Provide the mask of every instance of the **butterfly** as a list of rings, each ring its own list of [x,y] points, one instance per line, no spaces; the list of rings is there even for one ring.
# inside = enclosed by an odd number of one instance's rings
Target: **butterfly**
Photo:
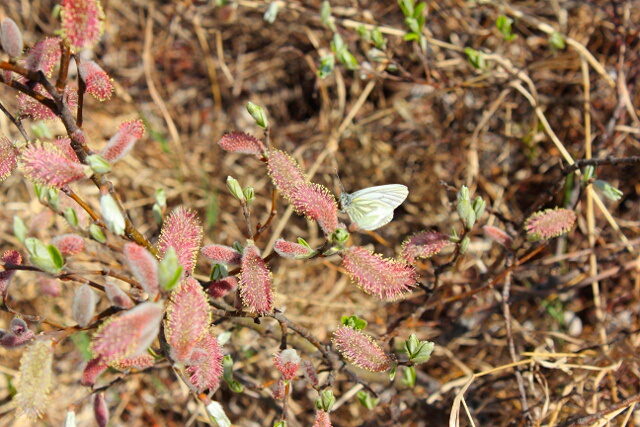
[[[385,225],[391,221],[393,217],[393,211],[404,202],[408,195],[408,188],[400,184],[391,184],[387,185],[377,186],[367,188],[351,193],[342,192],[340,198],[343,211],[347,213],[352,221],[356,223],[363,230],[374,230]]]

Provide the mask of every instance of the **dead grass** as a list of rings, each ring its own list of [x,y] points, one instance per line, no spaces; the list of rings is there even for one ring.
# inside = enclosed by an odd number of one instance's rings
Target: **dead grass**
[[[246,238],[241,212],[228,196],[224,180],[229,174],[257,190],[252,217],[264,223],[270,210],[271,185],[264,166],[253,159],[222,153],[215,143],[226,131],[241,130],[261,135],[243,108],[248,100],[265,107],[273,124],[272,144],[293,154],[307,170],[322,156],[314,179],[337,191],[333,168],[337,166],[347,191],[383,183],[404,183],[411,193],[391,224],[372,235],[356,234],[352,241],[393,257],[405,235],[427,228],[459,229],[454,208],[455,192],[439,184],[441,180],[456,188],[466,184],[502,216],[486,215],[482,221],[514,232],[533,208],[574,205],[577,195],[563,189],[547,198],[541,196],[561,179],[560,162],[566,165],[553,134],[576,160],[584,158],[589,144],[595,158],[638,155],[639,56],[638,29],[640,6],[631,2],[512,1],[506,7],[458,0],[429,1],[427,58],[396,34],[405,29],[396,1],[331,1],[338,30],[360,61],[368,47],[358,39],[354,22],[380,25],[388,38],[388,49],[400,72],[381,76],[342,134],[335,133],[368,84],[342,68],[323,82],[315,74],[321,51],[328,52],[331,35],[319,20],[320,1],[284,2],[274,25],[261,19],[268,2],[238,1],[237,9],[213,7],[213,2],[157,2],[112,0],[104,2],[108,25],[95,57],[119,84],[115,99],[102,105],[87,99],[84,127],[97,147],[103,145],[123,120],[142,117],[148,126],[147,138],[111,174],[137,228],[150,238],[158,235],[151,213],[155,189],[166,188],[169,206],[186,205],[197,210],[205,228],[205,243],[229,244]],[[624,248],[638,249],[638,165],[600,167],[597,174],[624,192],[623,200],[604,203],[621,232],[617,232],[597,207],[588,206],[584,193],[574,207],[580,219],[574,230],[501,278],[506,268],[504,251],[475,230],[469,252],[439,278],[438,286],[427,294],[420,290],[404,301],[384,305],[359,292],[333,259],[298,262],[275,260],[272,265],[278,287],[277,308],[326,342],[344,314],[356,314],[369,321],[368,332],[381,337],[396,320],[425,306],[429,309],[392,332],[404,340],[412,332],[437,344],[433,360],[419,368],[417,386],[410,390],[384,376],[362,375],[380,395],[380,404],[369,412],[352,399],[343,402],[332,415],[334,426],[446,426],[453,408],[462,426],[549,426],[604,425],[609,416],[613,426],[640,426],[635,404],[640,398],[637,255]],[[279,344],[277,324],[264,319],[262,335],[243,325],[223,321],[219,330],[233,330],[230,346],[239,379],[249,386],[244,394],[233,394],[224,386],[215,394],[236,426],[272,426],[281,412],[268,387],[275,382],[270,361]],[[191,396],[169,368],[152,375],[138,374],[108,390],[113,425],[142,426],[205,425]],[[61,425],[67,405],[86,394],[78,384],[83,360],[69,342],[56,352],[58,382],[43,425]],[[39,296],[34,276],[19,275],[12,285],[15,309],[69,323],[73,284],[66,283],[60,298]],[[30,187],[17,174],[2,184],[1,250],[18,246],[11,232],[12,215],[43,219]],[[8,0],[0,9],[30,32],[29,45],[56,28],[49,15],[53,2]],[[17,352],[1,350],[3,379],[0,388],[0,425],[28,425],[13,419],[8,383],[13,383],[19,359]],[[312,425],[314,392],[298,381],[289,409],[291,427]],[[322,233],[295,214],[283,225],[281,236],[291,241],[301,235],[313,245],[321,245]],[[492,57],[488,71],[473,70],[460,50],[466,46],[483,49]],[[510,324],[517,361],[510,356],[501,296],[505,280],[510,282]],[[506,44],[493,24],[501,12],[515,18],[516,40]],[[545,25],[550,25],[576,42],[560,52],[549,48]],[[449,259],[445,256],[422,263],[423,283],[433,284],[433,270]],[[358,387],[345,376],[338,376],[333,387],[338,399]],[[90,404],[79,408],[79,425],[91,425]],[[519,239],[517,258],[522,260],[536,247]],[[38,219],[34,226],[43,236],[65,227],[59,219],[49,232]],[[571,312],[581,320],[581,327],[563,325],[560,319]],[[588,52],[607,71],[581,66]],[[529,410],[525,412],[514,369],[520,372]],[[99,246],[86,258],[110,260]],[[16,135],[3,116],[0,120],[3,134]],[[280,200],[274,230],[288,207]],[[207,276],[209,265],[200,259],[199,272]],[[301,343],[306,359],[318,356]],[[261,248],[274,236],[267,232]],[[596,413],[594,420],[576,420]]]

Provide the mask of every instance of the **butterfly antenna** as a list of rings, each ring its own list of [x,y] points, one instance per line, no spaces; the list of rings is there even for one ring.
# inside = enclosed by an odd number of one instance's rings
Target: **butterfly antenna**
[[[336,176],[338,180],[339,185],[341,192],[341,194],[346,193],[342,183],[340,179],[338,171],[336,166],[335,170]]]

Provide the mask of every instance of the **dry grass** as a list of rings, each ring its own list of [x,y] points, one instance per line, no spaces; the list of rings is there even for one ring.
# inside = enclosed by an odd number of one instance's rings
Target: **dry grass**
[[[268,2],[238,1],[238,9],[213,7],[213,2],[161,2],[106,0],[107,28],[95,57],[118,83],[116,97],[103,105],[87,99],[84,127],[97,147],[103,145],[124,119],[143,117],[149,133],[111,174],[136,226],[148,237],[158,236],[151,212],[155,189],[166,188],[169,206],[186,205],[197,210],[205,228],[205,243],[229,244],[246,238],[241,212],[228,196],[224,179],[230,174],[257,191],[252,217],[264,223],[270,210],[271,185],[264,166],[254,159],[225,154],[214,144],[225,131],[242,130],[261,135],[243,108],[248,100],[265,107],[273,124],[272,144],[293,154],[307,170],[321,157],[314,179],[337,191],[334,173],[336,165],[347,191],[384,183],[404,183],[411,193],[391,224],[372,234],[355,234],[354,243],[368,245],[387,256],[395,255],[404,236],[423,229],[458,227],[451,188],[469,184],[472,195],[482,195],[496,215],[486,215],[482,221],[515,232],[533,208],[563,206],[566,199],[579,215],[578,225],[567,236],[554,241],[506,275],[505,252],[475,229],[469,252],[442,274],[433,292],[418,291],[404,302],[381,304],[357,290],[333,258],[302,262],[276,260],[272,264],[278,288],[277,306],[294,322],[311,329],[317,338],[328,341],[343,314],[357,314],[369,322],[368,332],[381,337],[396,320],[423,307],[423,313],[392,332],[401,339],[413,332],[437,344],[433,359],[419,368],[416,388],[410,390],[384,376],[362,375],[380,395],[380,404],[369,412],[352,399],[343,402],[332,415],[335,426],[446,426],[453,408],[462,426],[551,426],[600,425],[639,426],[640,417],[633,407],[640,398],[640,373],[638,364],[640,287],[637,258],[639,219],[637,165],[600,167],[597,174],[625,192],[622,201],[604,203],[621,231],[616,231],[600,209],[569,189],[544,197],[561,180],[562,146],[575,158],[638,155],[640,57],[640,7],[632,2],[512,1],[506,7],[458,0],[428,1],[429,50],[426,57],[399,36],[405,25],[395,1],[331,1],[337,26],[359,61],[370,47],[359,41],[354,22],[380,25],[388,38],[388,50],[400,71],[392,75],[381,74],[361,105],[355,105],[368,83],[340,67],[325,81],[315,77],[321,51],[328,51],[331,34],[319,21],[319,1],[284,2],[274,25],[261,19]],[[262,335],[239,323],[222,322],[219,330],[233,330],[230,346],[240,380],[249,386],[243,394],[232,394],[225,385],[215,394],[236,426],[271,426],[281,412],[268,387],[275,381],[270,360],[279,343],[277,324],[264,319]],[[138,375],[109,389],[113,425],[142,426],[205,425],[194,400],[170,369]],[[19,174],[2,183],[0,250],[18,246],[11,232],[12,215],[19,214],[43,237],[64,229],[63,221],[51,218],[52,228],[42,228],[44,211]],[[67,405],[87,394],[77,383],[84,365],[69,341],[56,351],[57,383],[46,419],[32,425],[61,425]],[[34,276],[20,273],[12,285],[14,309],[70,323],[70,303],[75,285],[67,283],[57,299],[39,295]],[[0,8],[29,32],[28,45],[57,28],[49,13],[54,2],[8,0]],[[322,233],[301,218],[283,216],[288,206],[279,200],[276,220],[260,245],[264,248],[277,232],[290,241],[301,235],[313,245],[321,245]],[[10,387],[19,365],[18,351],[0,350],[3,378],[0,383],[0,425],[28,425],[12,417]],[[311,426],[315,393],[299,380],[289,406],[290,426]],[[473,70],[460,50],[466,46],[485,49],[491,61],[487,71]],[[500,12],[516,18],[517,39],[506,44],[493,24]],[[556,52],[548,47],[547,24],[571,38],[566,49]],[[422,282],[432,285],[435,268],[449,259],[443,256],[422,263]],[[333,389],[338,399],[358,387],[345,376],[337,376]],[[502,298],[506,282],[510,283],[510,335],[506,329]],[[537,247],[518,238],[517,258],[522,260]],[[79,407],[79,425],[92,425],[90,404]],[[84,261],[113,259],[95,245]],[[581,327],[561,324],[562,313],[580,318]],[[335,134],[348,113],[356,112],[351,124]],[[17,135],[2,116],[0,123],[3,134]],[[509,352],[508,337],[513,336],[517,364]],[[199,272],[207,276],[209,265],[200,259]],[[300,342],[305,358],[319,360]],[[97,191],[87,186],[82,192],[90,199]],[[589,63],[589,53],[606,72]],[[598,416],[579,424],[575,417]],[[523,411],[522,391],[530,410]],[[1,88],[3,103],[10,92]]]

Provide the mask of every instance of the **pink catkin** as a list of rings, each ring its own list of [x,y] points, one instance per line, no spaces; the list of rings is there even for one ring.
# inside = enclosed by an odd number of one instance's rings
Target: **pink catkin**
[[[173,350],[174,357],[180,362],[184,362],[190,355],[194,347],[207,333],[211,319],[211,311],[204,291],[197,280],[189,276],[183,280],[180,286],[172,292],[170,300],[166,310],[165,335],[168,343]]]
[[[332,427],[332,425],[330,421],[329,413],[326,412],[322,410],[317,410],[316,415],[315,421],[312,427]]]
[[[78,235],[74,234],[66,234],[57,236],[52,239],[52,244],[56,246],[60,251],[62,255],[66,256],[70,256],[78,254],[84,250],[84,239]]]
[[[115,162],[123,158],[133,147],[136,141],[142,137],[144,133],[144,125],[141,120],[124,121],[114,136],[109,141],[101,153],[102,157],[109,162]]]
[[[386,371],[390,368],[391,360],[373,340],[370,336],[347,326],[341,326],[334,334],[332,341],[338,350],[348,361],[361,368],[374,372],[382,372]]]
[[[432,231],[422,231],[411,236],[404,241],[402,245],[402,250],[401,257],[408,262],[412,261],[416,258],[427,258],[437,254],[445,247],[454,245],[446,234]]]
[[[7,137],[1,135],[0,140],[0,181],[1,181],[7,178],[17,166],[17,151],[13,145]]]
[[[251,311],[259,314],[263,314],[272,311],[274,302],[274,293],[272,275],[263,259],[261,257],[257,247],[250,245],[245,248],[243,255],[241,267],[241,279],[239,285],[240,294],[244,304],[248,306]]]
[[[287,154],[279,150],[269,150],[267,163],[268,171],[274,184],[286,199],[290,200],[292,191],[298,186],[308,184],[307,178],[300,168],[295,160]]]
[[[238,284],[238,278],[231,276],[215,281],[210,282],[206,292],[210,296],[215,299],[221,298],[223,297],[233,290],[237,288]]]
[[[163,225],[158,245],[159,252],[163,256],[170,247],[174,248],[178,257],[178,261],[182,266],[187,274],[191,274],[195,267],[197,254],[199,250],[202,237],[203,230],[195,213],[184,207],[178,207],[169,216]]]
[[[308,258],[314,252],[306,246],[298,243],[290,242],[286,241],[282,239],[278,239],[274,244],[274,251],[284,258],[291,259],[299,259]]]
[[[34,72],[41,71],[48,77],[52,76],[55,66],[61,58],[60,43],[60,39],[56,37],[48,37],[36,43],[29,51],[25,66],[29,70]]]
[[[98,378],[103,372],[107,370],[108,365],[99,358],[94,358],[89,361],[83,371],[82,379],[81,380],[81,384],[85,386],[93,386]]]
[[[31,146],[24,150],[20,158],[21,167],[26,177],[42,185],[59,188],[63,188],[68,184],[86,177],[86,166],[68,159],[61,151],[51,144],[46,144],[42,146]]]
[[[79,67],[79,73],[82,79],[85,83],[86,92],[88,93],[98,100],[103,101],[110,99],[114,90],[114,86],[112,80],[108,75],[98,64],[90,60],[81,63]]]
[[[63,36],[75,51],[79,51],[83,49],[91,49],[97,44],[102,34],[103,30],[104,13],[99,0],[62,0],[62,22]]]
[[[534,213],[525,221],[525,227],[528,237],[532,240],[537,240],[541,239],[546,240],[559,236],[569,231],[577,219],[575,213],[569,210],[561,208],[556,208]]]
[[[505,248],[510,249],[512,244],[513,244],[513,240],[506,232],[499,228],[493,226],[485,225],[483,228],[484,234],[492,239],[498,243]]]
[[[51,142],[51,144],[58,148],[61,151],[71,160],[75,162],[79,162],[77,155],[73,149],[71,145],[71,140],[67,137],[58,137],[57,139]]]
[[[15,270],[6,270],[0,272],[0,301],[2,301],[6,295],[7,289],[10,283],[11,279],[15,275]],[[21,265],[22,263],[22,258],[19,252],[13,250],[9,250],[3,254],[2,258],[2,262],[6,264]]]
[[[144,248],[134,243],[129,242],[124,247],[123,252],[130,270],[144,291],[155,297],[159,290],[158,263],[155,257]]]
[[[218,388],[223,372],[222,362],[223,356],[220,346],[217,339],[208,332],[196,345],[196,350],[207,356],[199,363],[188,366],[187,371],[191,375],[189,380],[200,393],[207,389],[214,390]]]
[[[343,261],[343,265],[351,277],[363,291],[380,299],[391,301],[398,299],[416,285],[417,279],[417,274],[414,268],[407,264],[390,259],[386,259],[363,248],[355,246],[352,246],[342,253]]]
[[[230,152],[234,152],[246,154],[261,155],[266,150],[262,142],[256,138],[246,133],[240,132],[232,132],[222,136],[222,138],[218,141],[218,145],[223,149]]]
[[[313,183],[309,183],[296,186],[291,190],[289,199],[297,213],[301,214],[310,219],[317,221],[326,236],[331,235],[338,227],[339,222],[337,217],[338,207],[335,199],[326,187]]]
[[[301,360],[297,353],[295,349],[286,349],[281,351],[280,351],[275,354],[273,360],[274,367],[283,375],[283,380],[289,381],[295,378],[299,369]]]
[[[228,246],[215,244],[213,245],[209,245],[202,247],[201,252],[205,257],[217,264],[223,264],[229,266],[239,266],[241,262],[242,258],[242,254],[241,254],[233,248]]]
[[[132,309],[113,316],[104,322],[98,329],[91,344],[91,350],[94,357],[100,357],[104,363],[111,365],[116,364],[124,359],[140,356],[151,345],[158,335],[161,321],[164,310],[162,305],[157,303],[145,302]]]

